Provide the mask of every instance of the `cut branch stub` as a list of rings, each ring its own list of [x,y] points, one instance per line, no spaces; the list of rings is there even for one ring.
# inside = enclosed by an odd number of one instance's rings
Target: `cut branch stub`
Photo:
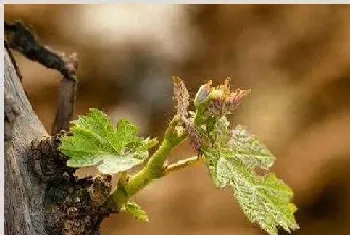
[[[76,72],[78,68],[77,58],[77,54],[75,53],[68,57],[63,53],[58,53],[47,47],[40,44],[38,38],[32,30],[21,22],[17,21],[13,23],[5,22],[5,28],[6,46],[14,49],[20,52],[27,58],[33,61],[35,61],[48,68],[57,70],[64,76],[59,86],[58,93],[58,103],[54,123],[52,127],[51,134],[56,135],[62,130],[68,131],[69,127],[69,123],[73,118],[75,106],[77,89],[77,85]],[[21,77],[19,72],[17,76]],[[18,71],[17,67],[16,71]]]
[[[14,49],[20,52],[27,58],[33,61],[39,62],[42,65],[48,68],[58,70],[63,76],[71,79],[75,79],[76,66],[71,66],[70,60],[66,58],[64,54],[62,53],[59,54],[48,47],[41,45],[39,41],[37,36],[30,28],[19,21],[12,23],[5,21],[4,25],[5,33],[5,37],[7,41],[9,47]]]
[[[74,114],[77,92],[77,81],[75,80],[66,79],[64,78],[60,83],[59,87],[58,96],[58,102],[54,123],[52,127],[51,134],[54,135],[58,133],[62,130],[68,131],[70,122],[72,119]]]

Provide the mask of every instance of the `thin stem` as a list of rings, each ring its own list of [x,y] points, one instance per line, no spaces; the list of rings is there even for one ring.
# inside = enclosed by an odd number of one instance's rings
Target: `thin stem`
[[[186,138],[187,134],[185,133],[179,135],[175,128],[179,121],[178,117],[175,117],[171,122],[165,134],[164,140],[157,151],[153,155],[149,160],[142,170],[140,171],[127,182],[123,182],[119,181],[117,189],[113,192],[109,198],[109,205],[113,208],[119,210],[127,201],[130,197],[134,195],[148,185],[152,181],[161,177],[165,175],[165,170],[164,163],[166,159],[169,155],[172,150],[177,146]]]
[[[197,156],[189,158],[183,160],[179,160],[179,161],[166,167],[165,172],[166,175],[175,171],[177,171],[185,168],[196,164],[200,162],[201,162],[202,158]]]
[[[171,151],[175,146],[170,143],[167,139],[165,139],[158,150],[150,159],[144,168],[133,177],[125,186],[125,191],[129,194],[127,195],[131,196],[135,194],[142,189],[147,185],[154,179],[161,178],[159,177],[163,176],[164,171],[164,167],[163,167],[165,160],[168,156]]]

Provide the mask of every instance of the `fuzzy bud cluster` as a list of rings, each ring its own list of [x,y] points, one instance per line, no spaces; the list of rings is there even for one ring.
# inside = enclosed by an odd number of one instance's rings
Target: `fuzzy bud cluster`
[[[241,102],[250,92],[250,90],[245,90],[237,89],[231,92],[230,85],[230,79],[226,79],[223,85],[220,85],[216,87],[211,87],[213,81],[209,81],[208,83],[201,86],[196,95],[194,101],[196,108],[203,107],[207,110],[207,114],[210,116],[221,116],[225,115],[230,114],[238,107]]]

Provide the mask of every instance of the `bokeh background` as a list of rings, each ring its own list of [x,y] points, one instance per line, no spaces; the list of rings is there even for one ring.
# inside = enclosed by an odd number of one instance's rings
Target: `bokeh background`
[[[350,7],[345,5],[14,5],[5,5],[5,20],[21,20],[35,30],[42,42],[56,50],[68,53],[77,52],[79,57],[77,114],[83,114],[91,107],[97,107],[107,112],[115,121],[122,117],[129,118],[141,127],[141,135],[161,136],[173,113],[171,75],[183,77],[193,95],[200,84],[210,79],[220,82],[231,75],[234,87],[253,90],[232,117],[232,122],[246,125],[251,132],[257,134],[276,156],[277,160],[273,170],[291,186],[295,193],[295,202],[300,210],[295,214],[302,229],[293,234],[308,235],[350,234],[350,38]],[[249,223],[241,212],[230,189],[218,191],[213,185],[204,166],[198,166],[180,171],[156,181],[136,196],[135,200],[145,208],[152,223],[142,223],[122,214],[106,219],[103,223],[103,235],[155,234],[216,235],[234,234],[239,235],[263,234],[257,227]],[[15,53],[19,66],[24,78],[23,83],[33,107],[49,131],[53,121],[57,98],[57,91],[60,75],[26,59]],[[183,158],[193,154],[188,144],[184,144],[173,152],[173,158]]]

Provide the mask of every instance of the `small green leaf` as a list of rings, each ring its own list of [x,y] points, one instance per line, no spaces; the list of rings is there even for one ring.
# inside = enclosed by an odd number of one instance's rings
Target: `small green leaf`
[[[206,83],[207,84],[201,85],[196,94],[194,100],[194,104],[197,109],[202,105],[208,101],[209,99],[209,95],[212,89],[211,84],[212,86],[212,82],[211,80]]]
[[[80,116],[78,120],[72,122],[73,126],[69,129],[72,134],[61,137],[61,142],[60,151],[69,157],[67,165],[71,167],[81,167],[97,165],[97,169],[104,174],[112,174],[127,170],[137,165],[142,164],[144,160],[148,157],[148,149],[156,145],[158,140],[143,139],[137,136],[137,128],[127,120],[123,119],[119,120],[115,128],[107,115],[96,109],[90,109],[90,112],[85,116]]]
[[[149,222],[149,219],[146,213],[139,205],[134,202],[130,202],[130,201],[125,204],[125,205],[121,210],[127,213],[132,215],[135,218],[142,221]]]

